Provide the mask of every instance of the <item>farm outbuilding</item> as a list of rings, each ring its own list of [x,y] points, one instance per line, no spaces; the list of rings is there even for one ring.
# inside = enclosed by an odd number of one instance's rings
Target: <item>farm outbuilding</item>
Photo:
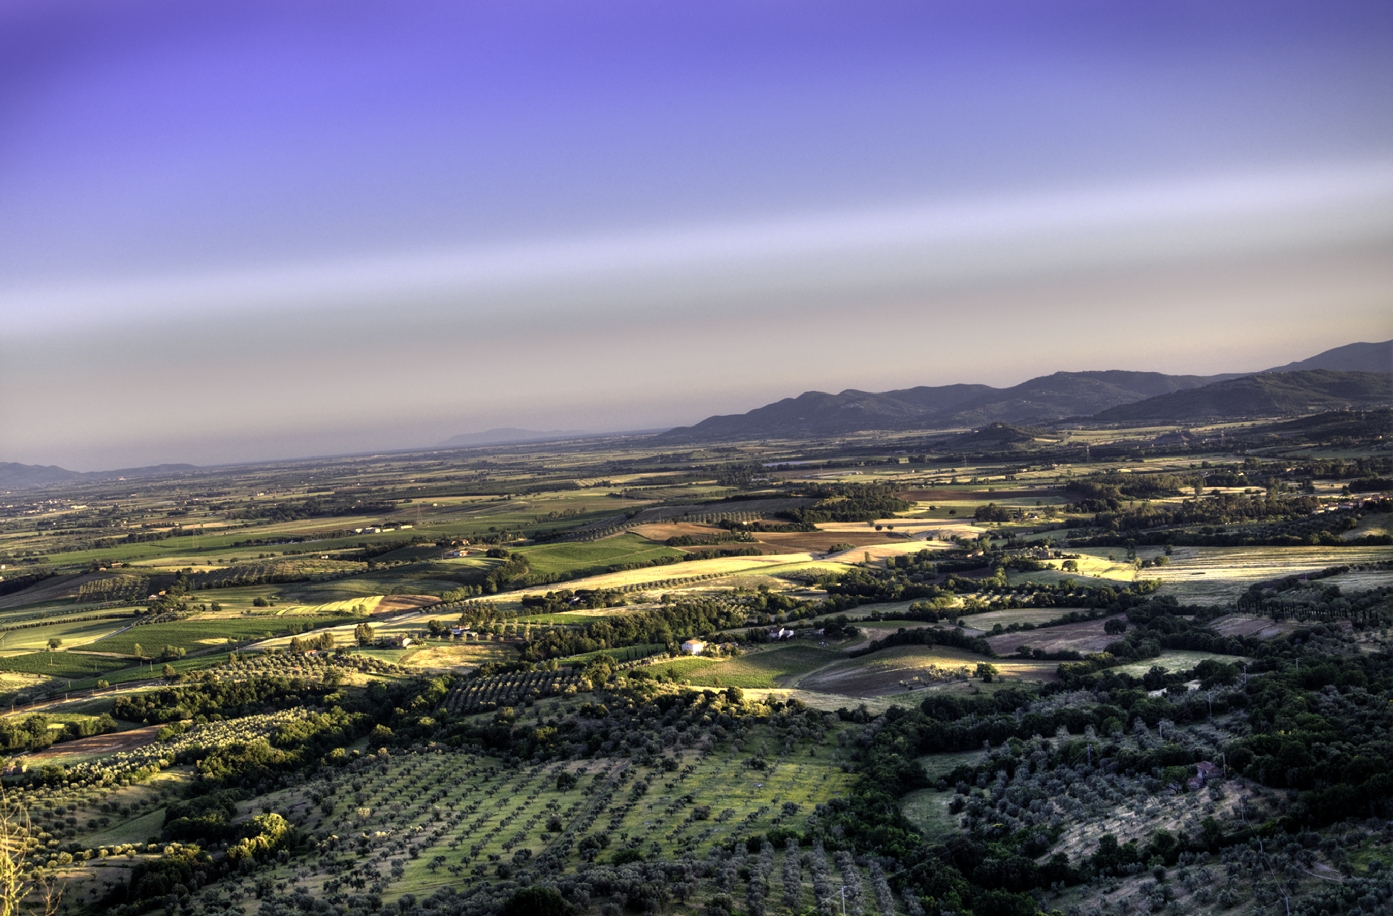
[[[1201,761],[1196,765],[1197,773],[1187,781],[1187,787],[1193,790],[1197,790],[1205,787],[1209,781],[1222,777],[1222,768],[1209,761]]]
[[[705,643],[697,639],[690,639],[685,641],[681,645],[681,650],[684,654],[696,656],[702,654],[705,648]]]

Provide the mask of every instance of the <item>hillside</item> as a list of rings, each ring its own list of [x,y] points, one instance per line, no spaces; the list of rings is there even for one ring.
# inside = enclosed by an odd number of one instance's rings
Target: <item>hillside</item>
[[[1264,372],[1293,372],[1322,369],[1339,372],[1365,372],[1388,373],[1393,372],[1393,340],[1375,343],[1359,342],[1328,350],[1310,358],[1267,370]]]
[[[1116,370],[1083,372],[1058,372],[1003,389],[971,384],[915,388],[876,393],[850,389],[837,394],[809,392],[738,415],[714,416],[693,426],[671,430],[659,438],[678,441],[838,435],[861,431],[979,426],[991,423],[1029,423],[1089,414],[1111,407],[1207,384],[1212,380],[1202,376],[1181,376]]]
[[[27,465],[13,462],[0,462],[0,489],[13,489],[43,485],[73,480],[82,476],[77,472],[69,471],[60,467],[54,466]]]
[[[1393,401],[1393,377],[1386,373],[1311,371],[1266,373],[1225,381],[1201,388],[1176,392],[1098,412],[1092,419],[1100,422],[1126,424],[1183,424],[1214,420],[1260,417],[1294,416],[1324,411],[1380,408]]]

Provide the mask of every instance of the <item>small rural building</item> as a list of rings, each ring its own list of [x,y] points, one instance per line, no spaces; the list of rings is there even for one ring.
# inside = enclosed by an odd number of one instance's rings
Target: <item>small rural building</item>
[[[1208,761],[1201,761],[1196,766],[1197,771],[1196,775],[1187,781],[1187,787],[1193,790],[1204,788],[1210,781],[1222,777],[1222,768]]]
[[[690,639],[685,641],[681,645],[681,650],[684,654],[696,656],[702,654],[705,648],[705,643],[697,639]]]
[[[779,628],[769,631],[769,637],[774,640],[782,640],[794,637],[795,631],[780,626]]]

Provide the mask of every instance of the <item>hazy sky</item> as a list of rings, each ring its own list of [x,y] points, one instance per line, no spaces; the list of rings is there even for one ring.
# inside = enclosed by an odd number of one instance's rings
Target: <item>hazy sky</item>
[[[611,430],[686,424],[805,391],[967,382],[1010,384],[1060,369],[1120,368],[1203,373],[1264,369],[1346,343],[1393,337],[1393,3],[1379,2],[1114,2],[759,2],[429,2],[358,0],[9,0],[0,7],[0,459],[92,469],[172,461],[206,463],[406,447],[497,426]]]

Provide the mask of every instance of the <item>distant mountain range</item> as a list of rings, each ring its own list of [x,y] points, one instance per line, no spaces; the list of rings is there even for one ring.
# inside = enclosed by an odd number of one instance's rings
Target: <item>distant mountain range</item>
[[[816,437],[874,430],[941,429],[982,426],[990,423],[1029,424],[1071,419],[1090,419],[1106,423],[1135,421],[1169,423],[1238,416],[1290,416],[1322,410],[1387,406],[1387,373],[1393,372],[1393,341],[1378,343],[1358,343],[1330,350],[1303,361],[1252,375],[1181,376],[1129,371],[1059,372],[1004,389],[968,384],[904,389],[880,393],[850,390],[836,394],[809,392],[740,414],[710,417],[693,426],[671,430],[658,438],[668,441],[724,440]]]
[[[555,430],[546,432],[513,428],[496,428],[481,432],[457,435],[442,443],[440,447],[455,448],[495,445],[500,445],[559,440],[587,436],[587,432],[575,430]]]
[[[67,470],[57,466],[28,465],[10,462],[0,462],[0,490],[11,489],[84,480],[118,479],[123,478],[131,479],[165,475],[198,470],[197,466],[189,464],[166,464],[154,466],[95,472],[79,472]]]
[[[832,436],[864,431],[929,430],[973,427],[955,447],[1005,446],[1032,438],[1032,433],[1015,428],[1067,420],[1089,423],[1179,425],[1245,417],[1294,417],[1334,410],[1388,408],[1393,402],[1393,341],[1351,344],[1260,373],[1199,376],[1123,371],[1056,372],[1005,389],[977,384],[925,386],[879,393],[849,390],[836,394],[811,391],[739,415],[713,416],[693,426],[669,430],[654,437],[661,442],[715,441]],[[171,464],[97,472],[75,472],[59,467],[0,462],[0,491],[79,481],[175,475],[200,470],[191,464]],[[462,448],[564,440],[592,435],[578,430],[535,431],[512,427],[454,436],[438,448]]]

